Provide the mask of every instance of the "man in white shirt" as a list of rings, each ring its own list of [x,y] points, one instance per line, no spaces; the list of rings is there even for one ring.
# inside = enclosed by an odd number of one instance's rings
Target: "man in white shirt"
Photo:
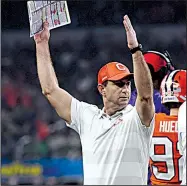
[[[182,181],[181,185],[186,185],[186,101],[180,106],[178,116],[178,133],[179,147],[179,151],[181,155],[183,155],[184,160],[183,165],[183,170]]]
[[[59,87],[50,56],[49,45],[49,40],[50,34],[48,28],[48,23],[45,23],[43,31],[35,35],[36,50],[37,58],[37,67],[43,94],[45,95],[51,104],[56,110],[60,117],[66,121],[68,126],[72,128],[79,133],[81,139],[83,160],[84,176],[84,185],[140,185],[145,185],[147,182],[147,175],[149,156],[149,145],[152,135],[154,119],[153,88],[150,72],[142,54],[141,47],[138,43],[135,32],[127,15],[124,18],[123,23],[126,31],[128,47],[132,55],[134,71],[134,78],[137,91],[138,94],[135,107],[128,105],[131,93],[130,79],[133,76],[125,65],[117,62],[111,62],[102,67],[98,74],[98,89],[103,99],[104,108],[101,111],[98,107],[87,103],[78,101],[63,89]]]

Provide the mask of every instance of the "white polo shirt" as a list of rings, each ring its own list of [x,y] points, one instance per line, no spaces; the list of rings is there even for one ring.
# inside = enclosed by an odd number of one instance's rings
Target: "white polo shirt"
[[[72,123],[66,125],[77,131],[80,136],[82,147],[84,177],[84,185],[91,185],[146,185],[147,181],[149,156],[150,143],[153,131],[154,118],[152,121],[150,127],[147,127],[142,124],[138,115],[135,107],[128,105],[126,108],[110,117],[96,106],[79,101],[72,97],[71,110],[71,117]]]
[[[180,106],[178,114],[178,126],[179,148],[180,154],[183,155],[184,160],[183,165],[182,184],[180,185],[186,185],[186,102],[185,102]]]

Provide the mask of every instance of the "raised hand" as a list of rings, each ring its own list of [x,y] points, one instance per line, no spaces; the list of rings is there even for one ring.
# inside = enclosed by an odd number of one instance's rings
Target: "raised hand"
[[[130,49],[134,48],[138,46],[138,43],[135,30],[134,29],[128,16],[126,14],[124,17],[123,23],[126,31],[127,39],[128,46]]]
[[[34,35],[34,39],[37,44],[44,42],[48,42],[50,37],[49,27],[49,23],[48,22],[44,22],[43,25],[44,29],[40,32]]]

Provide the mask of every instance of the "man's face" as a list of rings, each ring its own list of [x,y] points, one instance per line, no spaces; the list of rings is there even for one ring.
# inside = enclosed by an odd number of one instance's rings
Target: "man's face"
[[[131,95],[131,82],[127,79],[121,79],[123,80],[113,81],[108,81],[106,86],[105,87],[106,94],[105,95],[105,99],[109,102],[111,102],[117,106],[119,106],[121,108],[125,107],[128,103]]]

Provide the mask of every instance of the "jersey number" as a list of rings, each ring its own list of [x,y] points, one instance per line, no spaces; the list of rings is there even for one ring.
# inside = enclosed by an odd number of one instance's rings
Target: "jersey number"
[[[165,163],[167,172],[163,172],[159,171],[157,166],[153,165],[152,168],[153,173],[156,178],[158,179],[170,181],[175,175],[176,174],[174,164],[173,146],[174,141],[173,143],[168,137],[152,137],[151,153],[152,152],[154,152],[151,156],[152,161],[156,163],[157,162],[161,162]],[[154,147],[157,145],[164,145],[165,153],[163,154],[155,154],[155,153]],[[179,157],[177,164],[177,168],[179,171],[179,179],[181,182],[182,178],[182,172],[180,172],[180,168],[178,167],[181,167],[183,163],[183,161],[182,156],[180,159]],[[179,144],[177,141],[177,149],[175,150],[178,150],[178,146]]]

